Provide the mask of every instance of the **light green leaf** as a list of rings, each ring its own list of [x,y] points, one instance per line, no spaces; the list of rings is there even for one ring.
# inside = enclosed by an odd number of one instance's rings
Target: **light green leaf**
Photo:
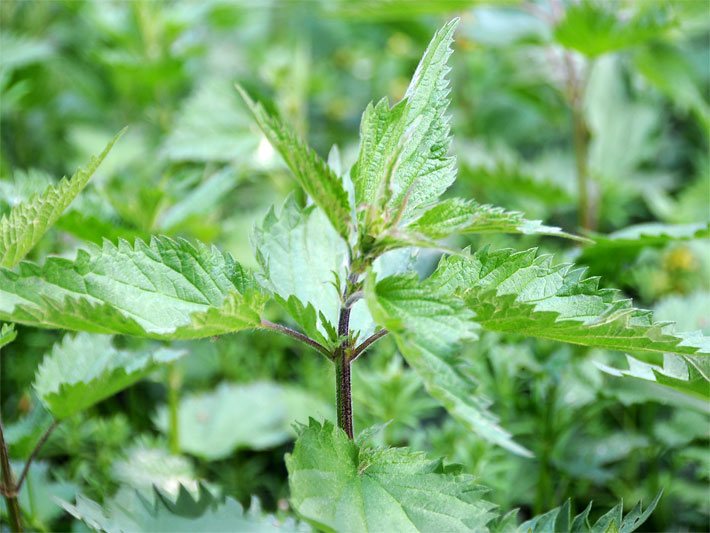
[[[298,387],[268,382],[257,382],[239,385],[223,383],[211,392],[188,395],[181,398],[179,409],[180,449],[185,452],[209,460],[223,459],[238,449],[262,450],[277,446],[292,439],[294,435],[292,424],[297,421],[305,421],[311,414],[330,415],[332,409],[318,398]],[[168,424],[168,411],[163,407],[156,416],[156,424],[162,431],[167,432]]]
[[[277,300],[291,315],[301,328],[309,334],[316,334],[320,340],[327,340],[327,330],[337,323],[341,302],[340,289],[336,283],[336,279],[344,280],[348,257],[348,248],[346,243],[328,223],[324,213],[315,206],[300,208],[292,195],[286,201],[280,213],[270,210],[261,225],[255,228],[253,238],[253,249],[263,271],[265,287],[278,296]],[[326,320],[319,320],[317,330],[312,326],[319,312]],[[332,343],[337,343],[337,336],[328,340]]]
[[[535,517],[525,522],[517,529],[518,533],[632,533],[645,523],[657,505],[662,494],[661,490],[647,507],[643,509],[640,502],[625,516],[623,516],[623,502],[621,502],[591,525],[588,518],[592,507],[591,501],[583,512],[573,517],[571,513],[571,501],[567,500],[565,504],[546,513]]]
[[[434,276],[436,282],[461,297],[471,311],[475,312],[475,320],[486,329],[615,350],[658,353],[695,354],[710,354],[710,340],[699,333],[673,333],[667,322],[654,322],[651,312],[634,308],[630,300],[620,298],[619,291],[599,288],[599,278],[585,278],[585,270],[570,264],[553,265],[551,256],[537,254],[535,249],[518,252],[509,249],[493,251],[483,249],[472,255],[453,256],[442,260]]]
[[[13,207],[8,215],[3,215],[0,219],[0,267],[14,267],[34,247],[44,234],[57,220],[74,199],[84,188],[96,170],[123,132],[123,130],[110,141],[101,154],[91,159],[87,166],[77,171],[70,179],[64,178],[55,186],[51,185],[43,193]]]
[[[175,113],[176,119],[161,149],[161,153],[170,161],[183,162],[225,162],[238,161],[243,165],[257,151],[258,139],[250,132],[250,118],[241,105],[229,82],[220,77],[202,79],[195,91],[182,104],[180,110]]]
[[[193,467],[188,458],[170,454],[167,450],[142,442],[138,442],[126,450],[125,457],[117,460],[112,464],[111,470],[115,480],[124,486],[132,487],[146,499],[152,501],[156,494],[155,489],[175,500],[179,495],[182,487],[195,497],[199,497],[200,487]]]
[[[647,9],[642,9],[624,20],[619,14],[619,10],[613,7],[609,3],[596,0],[584,0],[579,3],[570,4],[567,8],[564,17],[557,26],[554,33],[556,41],[564,46],[578,51],[590,57],[596,57],[603,54],[639,45],[659,37],[673,25],[672,21],[666,12],[653,6]]]
[[[66,501],[60,502],[65,510],[94,530],[110,533],[119,533],[143,531],[168,532],[193,532],[197,531],[224,532],[247,531],[251,533],[297,531],[296,524],[292,521],[281,523],[273,517],[262,513],[257,502],[253,501],[250,509],[246,512],[239,502],[231,498],[222,501],[214,497],[202,486],[197,498],[193,497],[184,487],[180,487],[178,495],[174,501],[157,490],[153,499],[146,499],[137,492],[129,489],[120,490],[117,495],[106,502],[103,507],[98,503],[82,495],[77,496],[74,506]]]
[[[627,355],[628,370],[614,368],[603,364],[598,364],[599,368],[611,375],[620,377],[625,376],[658,383],[705,401],[710,400],[710,358],[705,356],[681,356],[665,353],[662,366],[648,363]],[[705,402],[705,412],[710,411],[710,406]],[[663,396],[663,390],[659,390],[659,395]]]
[[[475,381],[455,358],[457,345],[464,340],[476,339],[477,326],[474,321],[474,315],[463,302],[430,280],[420,282],[415,275],[388,277],[378,283],[371,277],[366,281],[365,292],[369,308],[378,325],[388,329],[393,336],[401,353],[411,367],[419,374],[428,392],[436,399],[458,420],[478,436],[520,455],[529,456],[530,452],[512,440],[511,435],[498,425],[496,417],[488,410],[489,401],[477,394]]]
[[[445,238],[453,234],[482,234],[501,233],[550,235],[569,238],[582,241],[587,240],[564,232],[560,228],[543,225],[541,221],[526,220],[522,213],[507,211],[499,207],[478,204],[474,201],[469,201],[457,198],[442,201],[426,211],[417,219],[403,227],[401,240],[405,242],[420,243],[429,242]]]
[[[153,237],[149,245],[138,239],[132,247],[124,240],[115,245],[105,241],[102,247],[92,245],[78,252],[75,261],[50,256],[43,266],[23,261],[15,272],[0,268],[0,320],[9,320],[38,327],[67,329],[100,333],[114,333],[165,339],[209,337],[255,327],[260,324],[260,313],[266,298],[259,290],[252,275],[227,254],[200,243],[192,244],[184,240],[173,240],[166,237]]]
[[[114,347],[110,336],[80,333],[76,335],[65,335],[61,342],[54,345],[50,354],[45,357],[36,374],[34,388],[51,413],[58,418],[65,418],[77,413],[117,393],[145,377],[161,365],[172,362],[186,354],[187,352],[154,347],[143,350],[120,350]]]
[[[341,180],[322,158],[277,117],[268,113],[262,105],[253,101],[243,88],[236,86],[242,97],[254,116],[257,123],[271,144],[281,155],[301,187],[324,212],[337,232],[347,241],[350,235],[351,221],[351,209],[348,197]]]
[[[10,343],[16,338],[17,334],[13,324],[1,324],[0,329],[0,348],[4,347]]]
[[[445,466],[442,460],[428,460],[424,454],[401,448],[373,449],[360,445],[349,439],[343,431],[326,422],[322,425],[311,418],[309,425],[302,430],[292,453],[286,456],[292,505],[299,515],[321,531],[353,532],[482,531],[493,516],[490,512],[492,505],[480,499],[481,489],[475,485],[472,476],[461,473],[451,466]]]
[[[26,479],[19,494],[19,504],[24,515],[30,519],[32,524],[36,524],[40,530],[51,530],[52,521],[58,518],[62,513],[60,505],[56,503],[55,498],[73,498],[77,491],[77,486],[72,482],[59,479],[55,480],[50,477],[50,464],[38,461],[34,461],[31,465]],[[6,515],[6,506],[4,498],[0,498],[0,523],[4,526],[5,522],[1,518]],[[14,472],[21,472],[24,466],[22,463],[12,461],[11,467]]]
[[[455,180],[455,159],[448,155],[450,143],[450,127],[445,113],[449,103],[449,84],[446,76],[449,70],[447,64],[458,19],[454,19],[436,33],[421,60],[403,100],[390,109],[387,99],[369,105],[363,115],[360,130],[361,141],[358,159],[352,170],[362,238],[377,238],[382,231],[397,225],[400,220],[408,220],[419,207],[436,200]]]
[[[606,235],[594,234],[595,246],[588,249],[606,247],[612,248],[641,247],[659,245],[663,245],[673,241],[706,238],[710,237],[710,223],[673,224],[653,223],[646,223],[630,226]]]

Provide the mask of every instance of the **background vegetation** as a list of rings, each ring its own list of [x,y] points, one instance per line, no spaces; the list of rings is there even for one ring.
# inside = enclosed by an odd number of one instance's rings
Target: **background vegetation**
[[[33,260],[52,254],[71,256],[82,242],[141,238],[153,233],[194,237],[227,250],[242,264],[255,265],[249,239],[254,224],[294,188],[286,169],[254,125],[234,89],[235,80],[272,100],[289,122],[324,156],[336,142],[347,165],[356,157],[359,117],[367,102],[383,94],[399,100],[429,38],[442,21],[461,15],[452,62],[452,122],[460,174],[453,193],[517,210],[573,232],[602,233],[593,247],[529,236],[522,240],[585,265],[662,319],[680,321],[680,329],[710,331],[710,247],[703,233],[710,218],[710,172],[708,153],[710,58],[710,17],[706,0],[495,3],[458,0],[305,2],[15,1],[0,2],[0,135],[0,214],[88,160],[124,125],[131,126],[88,187],[33,253]],[[665,493],[644,530],[707,531],[710,517],[707,402],[640,380],[624,380],[604,372],[600,364],[625,367],[624,355],[488,333],[462,353],[504,427],[536,457],[521,458],[474,437],[433,402],[387,338],[354,366],[355,428],[389,422],[378,438],[390,445],[407,445],[460,463],[491,489],[486,498],[506,509],[522,507],[521,516],[537,514],[571,499],[578,513],[593,499],[600,510]],[[290,422],[315,415],[333,418],[334,386],[329,363],[289,339],[257,332],[171,345],[189,355],[85,413],[67,419],[55,431],[31,471],[21,503],[32,527],[45,531],[79,527],[49,496],[71,501],[78,492],[104,502],[125,486],[146,490],[157,480],[168,491],[203,480],[216,490],[247,503],[256,494],[265,509],[281,514],[288,510],[284,453],[292,449]],[[14,459],[23,460],[49,416],[33,394],[34,373],[61,333],[20,327],[17,340],[3,351],[0,363],[0,405]],[[519,244],[520,237],[470,238],[474,246]],[[138,348],[141,342],[120,337],[116,346]],[[422,270],[436,258],[422,253]]]

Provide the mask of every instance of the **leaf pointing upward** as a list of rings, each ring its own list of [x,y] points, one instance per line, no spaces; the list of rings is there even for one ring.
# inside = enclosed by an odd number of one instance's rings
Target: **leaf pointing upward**
[[[70,179],[64,178],[56,185],[49,186],[43,193],[17,205],[10,211],[9,215],[3,215],[0,221],[0,267],[14,267],[34,247],[44,234],[58,219],[79,193],[83,190],[98,167],[125,130],[122,130],[112,139],[98,156],[92,158],[86,166],[78,170]]]
[[[340,179],[322,158],[277,117],[268,113],[262,105],[253,101],[248,94],[241,86],[237,84],[237,89],[252,113],[258,125],[271,144],[281,155],[301,187],[326,214],[333,226],[346,241],[349,239],[351,211],[348,196]]]

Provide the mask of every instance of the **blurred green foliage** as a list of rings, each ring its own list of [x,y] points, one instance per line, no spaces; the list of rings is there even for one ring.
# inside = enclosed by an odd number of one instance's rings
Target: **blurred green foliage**
[[[580,156],[588,176],[589,210],[598,244],[580,251],[578,245],[521,237],[527,243],[563,252],[667,319],[710,334],[710,246],[706,229],[710,216],[710,166],[708,156],[710,61],[710,14],[705,0],[475,2],[470,0],[296,1],[3,1],[0,5],[0,213],[73,171],[126,124],[130,128],[84,192],[30,256],[69,255],[84,241],[132,239],[154,233],[193,237],[222,246],[244,264],[255,265],[248,236],[272,203],[281,204],[293,186],[280,159],[253,125],[233,86],[237,81],[259,95],[268,93],[282,113],[324,156],[335,141],[347,166],[356,157],[359,114],[373,96],[401,97],[420,54],[435,27],[456,14],[462,17],[453,60],[451,114],[460,174],[452,192],[516,210],[578,232]],[[536,457],[521,458],[477,439],[437,407],[387,339],[353,368],[356,427],[389,423],[374,437],[389,445],[410,445],[460,463],[492,491],[486,497],[505,509],[520,507],[523,518],[560,506],[569,497],[576,515],[593,499],[592,515],[619,502],[650,501],[661,487],[665,494],[646,526],[650,530],[708,530],[709,510],[708,406],[658,392],[653,383],[620,379],[602,372],[599,363],[623,367],[624,355],[488,333],[463,353],[500,422]],[[277,419],[276,436],[266,444],[232,426],[215,428],[225,447],[217,458],[188,445],[171,446],[165,420],[173,399],[184,432],[196,401],[211,401],[208,411],[222,421],[236,415],[238,404],[214,399],[220,393],[245,391],[266,379],[311,405],[333,404],[332,369],[322,359],[284,338],[257,332],[171,346],[189,351],[168,373],[158,373],[80,415],[68,418],[51,437],[25,487],[41,487],[43,503],[55,496],[70,500],[77,491],[107,501],[121,485],[147,490],[139,472],[148,452],[157,477],[163,465],[184,482],[208,481],[213,490],[247,503],[250,494],[258,495],[269,512],[284,513],[288,494],[283,457],[290,435],[283,413],[258,412]],[[60,334],[20,327],[17,340],[2,351],[0,403],[14,459],[25,457],[43,410],[32,393],[33,374]],[[58,507],[21,500],[31,526],[43,530],[69,529],[73,520]],[[470,244],[510,244],[511,237],[470,238]],[[575,143],[575,123],[583,125],[584,155]],[[425,273],[434,259],[423,252],[417,262]],[[126,350],[141,348],[141,342],[120,338]]]

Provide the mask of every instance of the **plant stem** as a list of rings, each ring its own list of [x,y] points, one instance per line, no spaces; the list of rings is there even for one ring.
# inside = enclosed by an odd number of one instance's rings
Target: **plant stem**
[[[578,193],[579,197],[578,202],[578,208],[579,226],[583,229],[588,230],[592,230],[596,227],[595,220],[590,203],[589,192],[588,149],[589,135],[585,120],[582,113],[579,109],[572,109],[573,140],[577,179]]]
[[[169,448],[170,452],[174,455],[180,454],[180,439],[179,416],[179,395],[182,378],[179,370],[175,364],[171,364],[168,369],[168,396],[169,424],[168,428]]]
[[[0,465],[2,470],[3,486],[3,493],[12,530],[18,532],[23,532],[22,525],[21,513],[17,496],[17,493],[9,460],[9,456],[3,430],[2,422],[0,420]]]
[[[571,110],[572,132],[572,137],[574,152],[578,193],[578,208],[579,226],[586,230],[594,230],[596,226],[596,208],[590,200],[590,182],[588,162],[588,156],[590,136],[583,109],[584,83],[577,75],[571,53],[565,52],[563,57],[567,89],[566,97]]]
[[[53,431],[60,422],[55,420],[52,423],[40,438],[35,446],[26,462],[22,472],[17,482],[15,491],[19,493],[24,482],[29,472],[30,467],[40,450],[46,442]]]
[[[261,323],[262,327],[273,330],[296,339],[316,349],[317,350],[330,360],[332,356],[331,352],[324,346],[307,336],[286,326],[269,321],[262,318]]]
[[[367,348],[386,335],[389,332],[385,329],[381,329],[369,337],[353,350],[349,360],[351,362],[355,361]]]
[[[353,439],[352,401],[351,378],[351,369],[348,351],[349,347],[349,341],[348,337],[349,331],[350,308],[344,303],[340,310],[338,328],[338,335],[342,340],[340,345],[336,350],[334,356],[336,372],[336,402],[338,418],[338,426],[345,431],[349,438]],[[350,295],[350,282],[348,282],[345,291],[343,301],[347,302]]]

